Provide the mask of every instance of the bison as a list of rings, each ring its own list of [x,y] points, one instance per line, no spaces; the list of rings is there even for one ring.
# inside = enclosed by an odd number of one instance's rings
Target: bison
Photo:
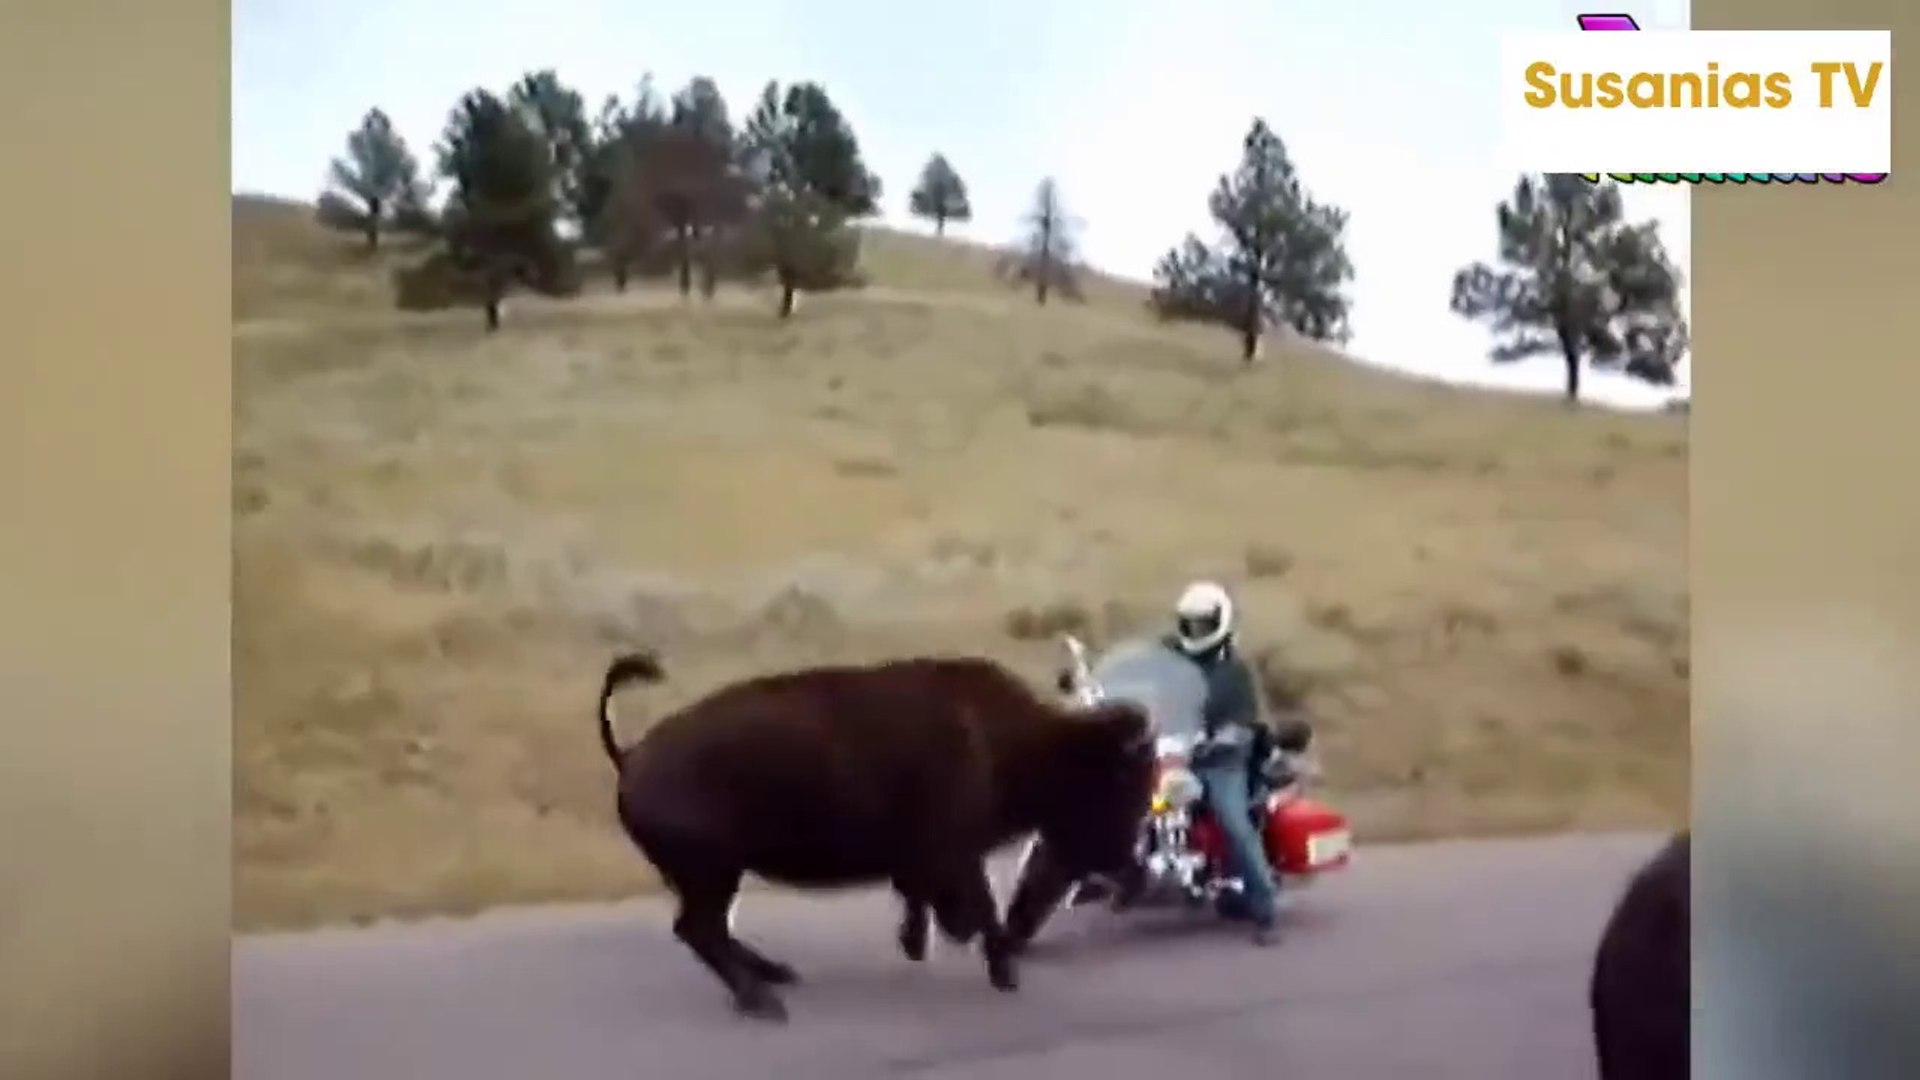
[[[1678,833],[1635,873],[1611,915],[1602,934],[1592,968],[1589,995],[1596,1055],[1601,1080],[1684,1080],[1689,1074],[1690,1028],[1690,830]]]
[[[730,917],[745,873],[804,890],[888,883],[904,904],[896,941],[909,960],[924,960],[932,922],[955,944],[978,939],[991,985],[1006,992],[1018,987],[1013,952],[998,918],[984,860],[990,851],[1036,831],[1066,865],[1095,873],[1125,866],[1149,804],[1153,761],[1147,716],[1136,704],[1116,703],[1071,710],[1043,700],[1007,669],[984,659],[915,658],[864,666],[825,666],[760,677],[726,686],[660,720],[630,747],[618,743],[611,698],[623,684],[660,682],[666,675],[652,653],[617,657],[605,672],[598,711],[601,744],[617,769],[617,813],[625,834],[654,866],[679,903],[673,932],[727,988],[738,1013],[781,1022],[787,1011],[775,987],[798,981],[794,969],[734,937]]]

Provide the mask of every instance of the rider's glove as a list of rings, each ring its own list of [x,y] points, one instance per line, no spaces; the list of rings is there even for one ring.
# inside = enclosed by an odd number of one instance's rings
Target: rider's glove
[[[1274,787],[1284,787],[1298,777],[1292,756],[1284,752],[1275,751],[1260,765],[1259,772],[1262,781]]]

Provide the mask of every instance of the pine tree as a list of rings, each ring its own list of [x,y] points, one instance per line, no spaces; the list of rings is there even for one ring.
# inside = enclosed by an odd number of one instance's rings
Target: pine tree
[[[624,291],[635,267],[656,252],[667,229],[641,180],[640,169],[644,151],[669,122],[668,104],[656,93],[650,77],[641,79],[631,105],[611,95],[605,100],[593,127],[592,149],[582,181],[583,238],[599,250],[611,272],[617,291]]]
[[[540,135],[548,150],[556,197],[564,217],[584,234],[586,230],[588,173],[592,165],[593,132],[582,96],[561,82],[555,70],[547,69],[527,74],[509,91],[508,103],[522,112],[527,123]]]
[[[645,198],[673,240],[679,291],[684,298],[692,293],[695,263],[701,266],[703,291],[710,296],[717,275],[716,256],[720,231],[738,224],[747,212],[747,194],[741,166],[741,151],[724,98],[712,79],[696,76],[673,99],[666,124],[656,129],[641,152],[639,179]]]
[[[1511,197],[1498,206],[1499,265],[1474,263],[1455,274],[1450,305],[1461,316],[1489,321],[1497,339],[1490,358],[1502,364],[1540,355],[1559,355],[1565,371],[1565,399],[1570,405],[1580,400],[1582,365],[1621,369],[1631,376],[1656,385],[1671,385],[1688,347],[1689,334],[1678,305],[1680,273],[1667,257],[1654,223],[1627,224],[1618,188],[1610,182],[1592,183],[1573,173],[1520,177]]]
[[[1223,236],[1217,249],[1190,235],[1181,246],[1165,255],[1156,269],[1156,287],[1150,303],[1161,316],[1231,325],[1239,334],[1243,361],[1252,363],[1267,327],[1280,323],[1313,340],[1347,341],[1349,304],[1343,290],[1354,274],[1343,243],[1347,214],[1339,208],[1316,201],[1304,187],[1283,142],[1262,119],[1255,119],[1243,141],[1241,160],[1234,172],[1221,177],[1209,201],[1209,210]]]
[[[931,157],[922,170],[917,187],[910,194],[909,211],[916,216],[934,221],[937,235],[943,236],[947,222],[966,222],[972,219],[966,184],[943,155],[936,153]]]
[[[546,134],[520,109],[485,89],[467,94],[452,113],[441,146],[441,170],[452,186],[443,222],[444,257],[471,285],[483,306],[489,331],[499,328],[501,302],[514,285],[557,296],[578,288],[570,248],[558,237],[557,226],[561,210],[554,177],[555,165]]]
[[[757,206],[742,235],[740,255],[744,265],[770,272],[780,292],[778,315],[785,320],[793,314],[799,291],[827,291],[857,283],[858,234],[848,228],[845,209],[818,194],[775,184],[760,195]]]
[[[756,108],[747,121],[742,147],[757,160],[761,182],[804,193],[835,206],[850,220],[876,214],[882,189],[879,178],[868,170],[851,126],[818,83],[804,82],[792,85],[782,94],[778,82],[770,82],[764,89]]]
[[[859,237],[850,227],[852,219],[875,211],[880,184],[864,166],[855,136],[819,86],[801,83],[782,94],[778,83],[768,83],[743,128],[741,150],[749,211],[737,247],[743,269],[771,273],[781,291],[779,316],[790,317],[798,291],[821,291],[858,284]]]
[[[367,113],[357,128],[348,136],[345,155],[332,161],[330,170],[331,186],[319,197],[318,218],[327,227],[362,234],[370,251],[378,249],[384,230],[423,231],[430,225],[427,205],[431,190],[419,175],[419,164],[385,112],[376,108]]]

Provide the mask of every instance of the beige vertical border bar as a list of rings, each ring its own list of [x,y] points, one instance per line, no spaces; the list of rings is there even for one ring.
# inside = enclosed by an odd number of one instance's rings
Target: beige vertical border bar
[[[0,192],[9,219],[0,246],[0,438],[0,761],[0,1077],[223,1078],[229,1071],[228,927],[230,902],[230,390],[228,152],[229,8],[207,0],[155,3],[96,0],[11,0],[0,13],[0,113],[6,117]]]
[[[1920,1075],[1920,817],[1920,375],[1920,163],[1898,120],[1920,114],[1920,74],[1908,69],[1892,80],[1896,126],[1893,176],[1879,186],[1703,187],[1693,195],[1695,344],[1692,478],[1695,783],[1698,839],[1695,849],[1696,1077],[1750,1079]],[[1892,29],[1896,62],[1920,34],[1920,7],[1897,0],[1695,0],[1694,29]]]

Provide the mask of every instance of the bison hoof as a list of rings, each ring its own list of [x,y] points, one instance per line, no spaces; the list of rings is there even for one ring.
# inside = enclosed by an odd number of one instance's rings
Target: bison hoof
[[[904,955],[911,961],[920,962],[925,960],[928,948],[928,937],[924,926],[905,926],[899,931],[898,942]]]
[[[1002,992],[1013,992],[1019,989],[1019,980],[1016,968],[1010,959],[1003,959],[988,962],[988,974],[991,985]]]
[[[736,1011],[742,1016],[756,1020],[774,1023],[784,1023],[788,1021],[788,1012],[782,1000],[768,987],[763,985],[735,996],[734,1003]]]

